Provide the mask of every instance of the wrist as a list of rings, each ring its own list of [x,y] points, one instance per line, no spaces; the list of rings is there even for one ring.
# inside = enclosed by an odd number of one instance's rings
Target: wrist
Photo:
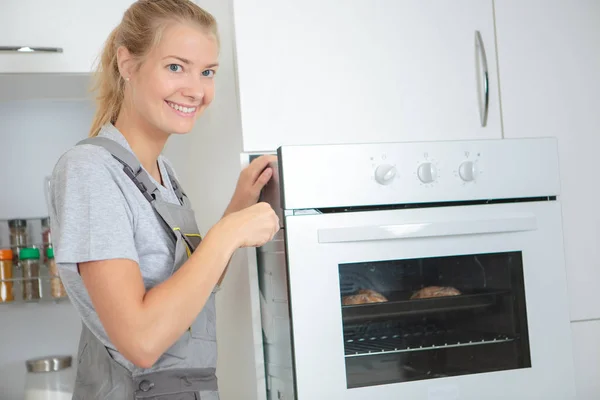
[[[249,201],[236,200],[234,197],[228,205],[225,211],[223,216],[226,216],[232,213],[243,210],[244,209],[251,206],[253,203]]]
[[[235,230],[228,226],[229,218],[223,217],[220,221],[215,224],[207,233],[203,241],[208,241],[211,247],[214,246],[218,248],[230,257],[240,246],[236,228]],[[234,212],[233,210],[228,213]]]

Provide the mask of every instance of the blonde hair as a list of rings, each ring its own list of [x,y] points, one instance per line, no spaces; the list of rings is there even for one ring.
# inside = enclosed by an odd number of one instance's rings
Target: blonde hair
[[[117,49],[121,46],[125,46],[136,59],[139,68],[144,58],[159,42],[164,29],[172,22],[195,23],[214,36],[218,43],[219,39],[216,20],[212,15],[189,0],[138,0],[130,6],[124,14],[121,22],[111,33],[106,41],[95,76],[95,82],[93,90],[99,92],[96,98],[97,108],[89,134],[90,137],[97,136],[102,126],[109,122],[114,123],[120,112],[124,96],[124,81],[120,75],[117,60]]]

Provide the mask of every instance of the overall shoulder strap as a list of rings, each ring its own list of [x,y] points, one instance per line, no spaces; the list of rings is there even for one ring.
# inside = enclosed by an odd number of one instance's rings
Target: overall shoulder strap
[[[185,241],[189,249],[196,249],[192,242],[181,232],[176,232],[181,224],[177,222],[170,213],[164,202],[156,202],[157,197],[161,199],[159,189],[152,181],[149,175],[142,167],[137,157],[118,143],[110,139],[102,137],[95,137],[84,139],[76,144],[81,145],[87,144],[99,146],[105,149],[118,161],[123,165],[123,170],[150,203],[155,212],[158,214],[164,225],[165,229],[173,235],[177,239],[178,234]],[[191,209],[187,196],[183,192],[170,167],[164,162],[166,168],[168,177],[181,204],[186,209]]]
[[[118,161],[123,165],[123,170],[127,176],[131,179],[147,200],[151,203],[155,200],[158,193],[158,188],[152,181],[141,165],[137,158],[132,153],[116,142],[110,139],[102,137],[95,137],[84,139],[76,144],[81,145],[87,144],[99,146],[105,149]]]
[[[190,206],[189,200],[183,189],[176,178],[174,173],[168,163],[163,162],[168,176],[174,191],[181,204],[185,206]]]
[[[142,167],[137,157],[118,143],[110,139],[102,137],[93,137],[82,140],[76,144],[81,145],[85,144],[96,145],[104,148],[118,161],[123,165],[123,170],[128,177],[132,180],[147,200],[151,203],[154,201],[159,193],[157,186],[152,181],[150,177]],[[176,195],[182,205],[189,205],[189,201],[175,177],[175,175],[167,163],[164,163],[167,173],[169,179]]]

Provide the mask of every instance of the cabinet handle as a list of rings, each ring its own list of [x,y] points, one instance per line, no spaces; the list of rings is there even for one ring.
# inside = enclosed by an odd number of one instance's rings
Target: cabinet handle
[[[488,67],[486,54],[484,45],[480,31],[475,31],[475,39],[476,61],[477,68],[481,64],[483,71],[483,87],[484,91],[482,100],[482,94],[479,85],[479,73],[477,73],[477,90],[479,102],[481,126],[485,127],[487,123],[488,110],[489,106],[489,86]]]
[[[63,53],[63,49],[59,47],[41,47],[19,46],[0,46],[0,52],[4,52],[27,53]]]

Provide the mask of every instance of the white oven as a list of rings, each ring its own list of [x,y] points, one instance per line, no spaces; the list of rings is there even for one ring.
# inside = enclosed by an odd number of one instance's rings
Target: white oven
[[[557,149],[553,139],[502,140],[303,146],[284,146],[278,150],[278,174],[262,195],[282,214],[283,229],[277,238],[257,251],[267,399],[327,400],[402,399],[419,400],[546,399],[567,400],[575,397],[566,279],[563,251]]]

